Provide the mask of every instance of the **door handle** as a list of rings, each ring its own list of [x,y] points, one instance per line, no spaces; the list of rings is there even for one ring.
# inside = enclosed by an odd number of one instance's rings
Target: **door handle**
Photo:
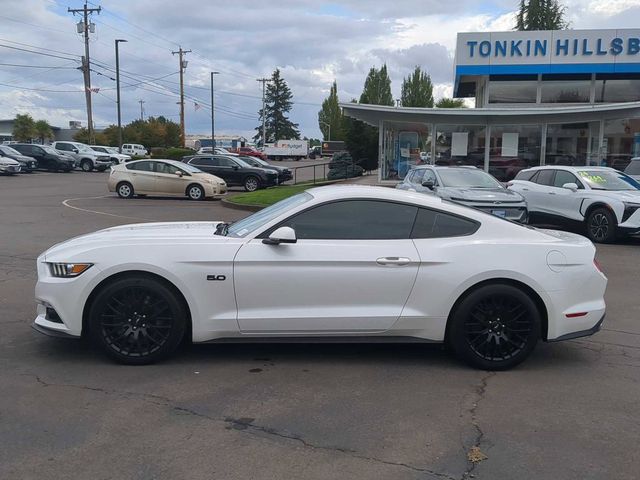
[[[554,192],[548,192],[549,195],[556,195],[556,193]]]
[[[408,258],[404,257],[381,257],[376,260],[376,264],[383,266],[405,266],[407,265],[412,261]]]
[[[523,191],[529,191],[529,189],[527,188],[522,188]]]

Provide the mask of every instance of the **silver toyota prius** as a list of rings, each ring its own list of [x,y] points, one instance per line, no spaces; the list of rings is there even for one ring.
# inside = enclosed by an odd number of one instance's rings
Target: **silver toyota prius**
[[[427,165],[415,167],[408,172],[403,181],[395,188],[411,191],[436,195],[442,198],[471,207],[479,209],[497,216],[521,223],[526,223],[528,215],[526,201],[521,195],[506,188],[492,176],[486,172],[470,166],[442,166]]]

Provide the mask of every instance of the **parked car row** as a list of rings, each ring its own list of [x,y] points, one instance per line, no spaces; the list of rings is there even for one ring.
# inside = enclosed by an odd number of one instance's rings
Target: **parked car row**
[[[397,188],[437,196],[450,201],[478,209],[503,218],[521,223],[577,228],[595,242],[609,243],[624,235],[640,235],[640,158],[634,158],[627,167],[627,174],[608,167],[574,166],[539,166],[521,170],[505,187],[490,174],[471,166],[439,166],[435,165],[419,166],[411,169]]]

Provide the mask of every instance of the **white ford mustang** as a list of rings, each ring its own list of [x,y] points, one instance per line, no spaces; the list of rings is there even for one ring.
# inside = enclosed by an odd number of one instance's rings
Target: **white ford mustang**
[[[233,341],[393,341],[447,342],[459,356],[475,367],[501,370],[518,364],[530,354],[539,339],[554,341],[589,335],[598,331],[604,318],[606,280],[594,260],[595,249],[589,239],[573,234],[526,227],[432,196],[379,187],[331,186],[307,190],[232,224],[214,222],[154,223],[120,226],[81,236],[54,246],[38,258],[37,311],[34,327],[45,334],[79,337],[87,334],[116,361],[132,364],[149,363],[168,356],[187,335],[194,342]]]

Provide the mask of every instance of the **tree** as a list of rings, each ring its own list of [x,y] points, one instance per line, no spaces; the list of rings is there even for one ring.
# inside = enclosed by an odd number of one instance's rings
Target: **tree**
[[[49,124],[46,120],[37,120],[34,125],[34,131],[36,135],[39,139],[41,144],[44,144],[46,140],[49,140],[54,138],[53,130]]]
[[[379,133],[378,128],[364,123],[358,120],[350,118],[345,118],[345,138],[346,146],[354,161],[367,170],[375,170],[378,165],[378,143]],[[391,92],[391,81],[388,75],[386,64],[379,69],[371,68],[365,81],[359,103],[393,106],[394,102]]]
[[[463,99],[446,98],[442,98],[434,105],[438,108],[467,108]]]
[[[12,133],[13,139],[22,142],[29,142],[35,137],[36,133],[35,127],[35,123],[32,117],[28,114],[17,114],[14,120]]]
[[[401,103],[403,107],[417,107],[430,108],[434,106],[433,87],[430,77],[427,73],[422,71],[420,67],[416,65],[414,72],[409,76],[403,80],[401,95]]]
[[[83,127],[78,130],[73,136],[73,140],[81,143],[90,144],[89,134],[88,129]],[[95,145],[107,145],[107,138],[103,132],[99,132],[94,130],[94,139]]]
[[[155,147],[175,147],[180,145],[180,128],[178,124],[161,116],[157,117],[150,117],[145,120],[136,120],[123,127],[123,143],[137,143],[142,144],[150,148]],[[100,132],[95,132],[95,140],[97,144],[112,146],[118,146],[118,130],[116,125],[111,125]],[[89,141],[87,129],[82,128],[74,136],[74,140],[85,143]]]
[[[564,18],[566,8],[556,0],[521,0],[516,18],[515,30],[527,31],[536,30],[558,30],[568,28],[569,24]]]
[[[339,105],[337,90],[337,84],[335,79],[330,90],[329,96],[323,101],[321,110],[319,111],[318,116],[319,127],[323,135],[323,140],[344,140],[343,115]]]
[[[287,115],[291,110],[293,103],[292,101],[293,95],[285,80],[281,76],[278,68],[273,73],[271,79],[266,88],[265,103],[265,111],[259,109],[259,117],[262,122],[263,115],[265,119],[266,140],[262,138],[262,123],[255,129],[257,133],[253,138],[256,143],[263,144],[285,139],[300,139],[300,134],[297,124],[290,121]]]

